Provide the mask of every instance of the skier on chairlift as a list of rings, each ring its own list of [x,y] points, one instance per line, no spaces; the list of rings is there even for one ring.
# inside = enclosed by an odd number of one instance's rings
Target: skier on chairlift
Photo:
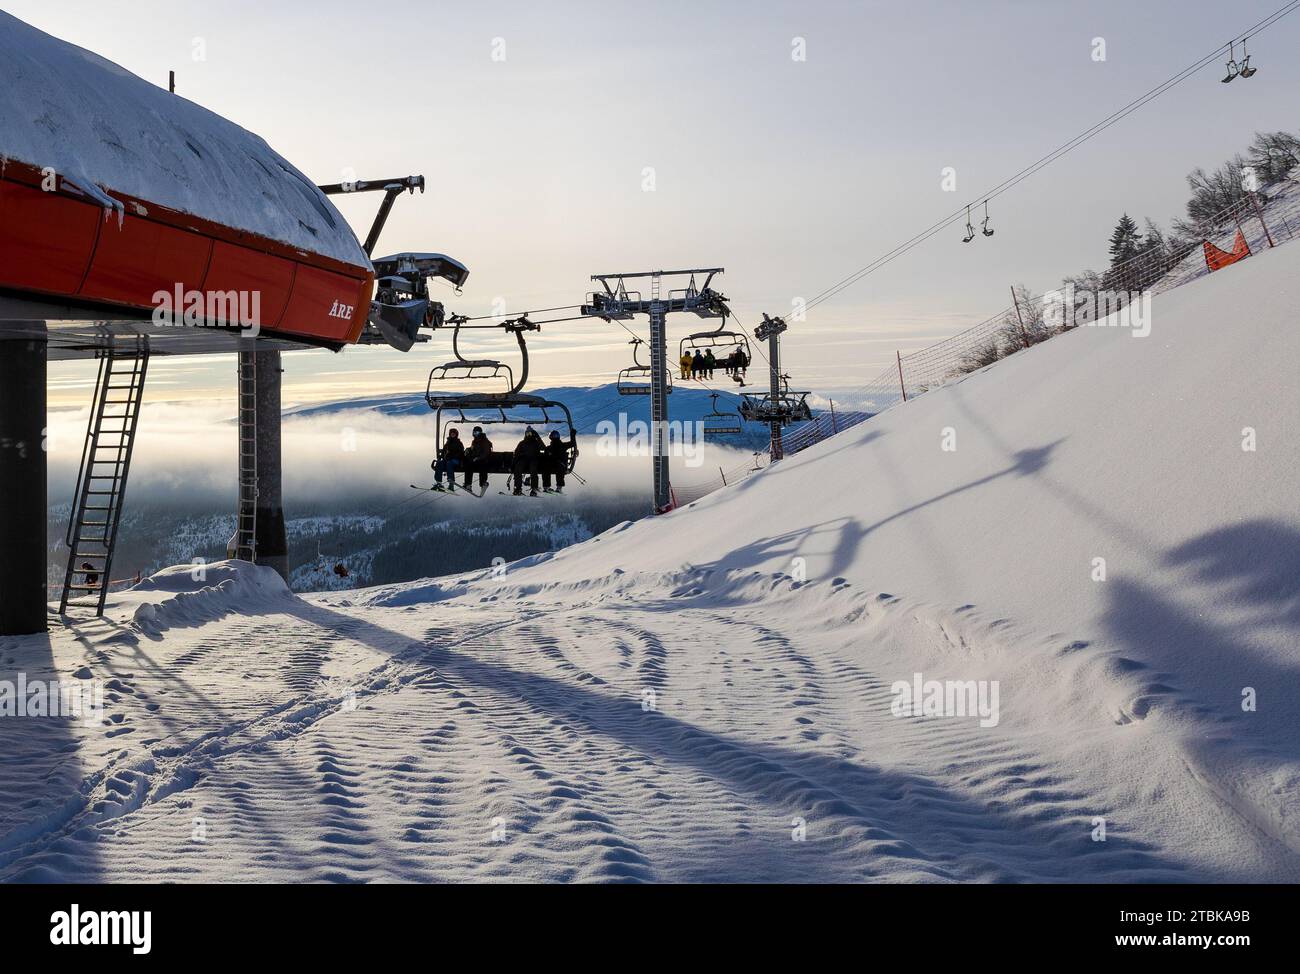
[[[735,361],[733,367],[732,376],[735,381],[743,385],[746,371],[750,362],[749,358],[743,348],[738,347],[734,354]]]
[[[715,370],[717,366],[717,361],[712,349],[707,349],[704,355],[706,375],[709,380],[713,379]]]
[[[693,360],[690,351],[684,351],[679,360],[681,375],[682,380],[690,379],[693,366]]]
[[[556,479],[556,486],[553,493],[562,493],[565,483],[565,479],[568,462],[568,449],[557,430],[552,430],[549,435],[542,466],[542,476],[543,492],[552,492],[551,483],[552,473]]]
[[[540,436],[532,426],[528,426],[521,440],[514,450],[513,474],[514,480],[513,494],[521,497],[523,477],[526,472],[529,476],[530,497],[538,497],[538,475],[545,448]]]
[[[441,484],[445,473],[448,478],[449,484],[448,489],[454,492],[455,488],[456,472],[464,466],[465,456],[464,444],[459,439],[458,429],[450,428],[447,435],[447,441],[439,452],[439,457],[432,465],[435,472],[435,482],[433,489],[437,491],[445,490]]]
[[[706,367],[705,358],[697,348],[694,352],[692,367],[692,377],[696,379],[703,379]]]
[[[490,463],[493,444],[484,432],[481,426],[474,426],[470,446],[466,452],[464,472],[464,489],[471,490],[472,474],[477,471],[480,489],[485,493],[488,486],[488,475],[487,471]]]

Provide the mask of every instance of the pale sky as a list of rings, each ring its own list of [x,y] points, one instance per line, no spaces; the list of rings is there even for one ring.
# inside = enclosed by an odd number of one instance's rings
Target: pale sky
[[[463,296],[441,293],[450,310],[485,315],[501,297],[509,313],[581,302],[592,273],[706,265],[727,267],[718,282],[747,326],[829,286],[1138,96],[1281,6],[1281,0],[1081,0],[710,2],[268,3],[172,0],[124,3],[5,0],[6,11],[163,85],[174,68],[179,93],[253,130],[318,182],[424,173],[429,190],[398,201],[378,251],[433,250],[461,259],[472,271]],[[1013,281],[1044,290],[1072,271],[1105,265],[1105,240],[1121,212],[1166,222],[1183,211],[1187,170],[1215,166],[1247,144],[1255,130],[1298,129],[1298,13],[1250,43],[1257,76],[1222,86],[1222,65],[1213,65],[993,203],[994,237],[963,245],[953,228],[817,308],[787,335],[783,362],[804,388],[841,390],[877,375],[901,349],[920,347],[1002,309]],[[429,367],[451,357],[446,335],[405,355],[374,348],[286,355],[286,400],[297,401],[422,390]],[[534,340],[534,386],[608,382],[629,355],[624,331],[596,320],[552,326]],[[150,371],[151,399],[233,396],[233,360],[157,362]],[[81,370],[61,364],[52,369],[51,403],[82,403],[88,393]],[[374,196],[343,200],[344,212],[362,236],[379,201]],[[671,319],[672,348],[699,320]],[[957,192],[941,190],[941,171],[957,169]],[[806,61],[791,59],[796,37],[806,44]],[[1092,60],[1097,37],[1106,41],[1106,61]]]

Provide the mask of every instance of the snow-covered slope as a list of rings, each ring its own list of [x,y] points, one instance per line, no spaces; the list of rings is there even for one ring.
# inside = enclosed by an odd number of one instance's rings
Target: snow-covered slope
[[[180,573],[119,598],[108,621],[51,637],[0,642],[3,667],[113,680],[104,722],[92,727],[0,719],[0,768],[20,786],[0,792],[0,878],[316,879],[1289,881],[1300,879],[1300,511],[1300,394],[1292,376],[1299,357],[1300,248],[1283,247],[1156,298],[1151,336],[1137,339],[1121,328],[1081,328],[919,398],[668,516],[625,524],[578,546],[479,573],[300,599],[247,566],[224,566],[205,584]],[[968,681],[996,705],[983,715],[902,714],[900,683]]]
[[[145,81],[105,58],[56,38],[0,11],[0,167],[12,158],[38,167],[49,167],[107,205],[113,203],[99,188],[122,193],[368,268],[369,261],[345,219],[316,185],[258,136],[204,108]]]

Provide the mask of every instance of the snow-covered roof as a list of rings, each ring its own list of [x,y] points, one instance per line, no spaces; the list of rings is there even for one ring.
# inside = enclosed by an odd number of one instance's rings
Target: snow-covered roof
[[[0,10],[0,166],[10,159],[52,169],[107,206],[114,203],[96,187],[135,197],[349,263],[370,266],[348,223],[315,184],[258,136],[204,108],[145,81],[111,61],[45,33]]]

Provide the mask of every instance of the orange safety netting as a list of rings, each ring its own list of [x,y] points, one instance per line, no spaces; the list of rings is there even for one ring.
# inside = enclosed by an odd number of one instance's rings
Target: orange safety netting
[[[1249,246],[1242,232],[1238,229],[1231,253],[1218,247],[1207,240],[1202,241],[1207,268],[1212,272],[1229,265],[1251,254]]]

